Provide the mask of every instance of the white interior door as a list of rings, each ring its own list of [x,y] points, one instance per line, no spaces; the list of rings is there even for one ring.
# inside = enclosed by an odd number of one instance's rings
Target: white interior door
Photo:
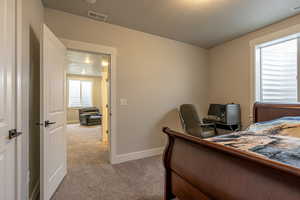
[[[0,0],[0,200],[15,200],[16,198],[16,138],[9,139],[9,130],[15,129],[15,58],[15,31],[14,27],[15,23],[15,0]]]
[[[65,68],[66,48],[55,36],[45,24],[43,28],[42,56],[41,75],[41,100],[42,120],[44,123],[42,128],[41,143],[41,200],[49,200],[63,179],[66,174],[66,117],[65,94],[65,75],[66,71]]]

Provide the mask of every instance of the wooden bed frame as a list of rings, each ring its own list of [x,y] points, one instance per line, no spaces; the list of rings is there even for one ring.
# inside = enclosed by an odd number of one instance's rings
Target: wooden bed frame
[[[169,141],[164,154],[164,165],[166,170],[165,177],[165,200],[170,200],[174,198],[181,200],[284,200],[300,200],[300,170],[281,163],[259,157],[230,148],[212,143],[186,134],[179,133],[164,127],[163,131],[167,134]],[[256,103],[253,108],[254,112],[254,122],[260,122],[270,120],[285,116],[300,116],[300,104],[264,104]]]

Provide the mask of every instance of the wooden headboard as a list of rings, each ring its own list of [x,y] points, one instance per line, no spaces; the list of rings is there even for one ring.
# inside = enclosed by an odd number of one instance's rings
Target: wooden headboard
[[[254,122],[260,122],[267,121],[282,117],[289,116],[300,116],[300,104],[279,104],[261,103],[255,103],[253,108]]]

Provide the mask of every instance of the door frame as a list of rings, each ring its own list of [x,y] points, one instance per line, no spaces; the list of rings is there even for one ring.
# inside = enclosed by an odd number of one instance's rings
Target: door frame
[[[94,53],[98,53],[103,54],[110,55],[110,101],[109,99],[110,105],[110,114],[111,112],[110,120],[110,124],[108,125],[109,133],[108,137],[109,147],[109,161],[112,165],[113,164],[117,163],[116,151],[116,147],[117,123],[117,95],[116,97],[117,92],[116,81],[117,81],[116,76],[116,63],[117,49],[113,47],[95,44],[72,40],[61,38],[60,39],[66,47],[68,49],[74,50],[83,51]]]
[[[29,165],[28,142],[28,116],[29,116],[27,96],[28,94],[29,67],[23,62],[23,44],[22,46],[23,38],[23,21],[22,12],[23,0],[15,0],[15,63],[16,71],[15,75],[16,93],[15,95],[16,99],[15,105],[16,107],[16,128],[18,132],[22,132],[23,134],[16,138],[16,188],[17,186],[16,193],[17,191],[16,198],[18,200],[25,200],[29,199],[29,192],[28,175]]]
[[[18,132],[22,132],[23,134],[16,138],[16,171],[16,185],[17,189],[16,200],[30,200],[29,187],[29,181],[30,177],[29,170],[29,110],[28,106],[29,102],[29,80],[30,76],[29,72],[30,68],[29,64],[23,59],[24,54],[23,49],[23,12],[23,8],[24,0],[15,0],[16,7],[15,12],[15,34],[16,74],[15,72],[16,78],[16,114],[16,128]]]

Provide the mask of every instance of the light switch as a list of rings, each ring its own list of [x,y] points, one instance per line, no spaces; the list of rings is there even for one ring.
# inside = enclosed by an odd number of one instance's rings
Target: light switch
[[[128,102],[127,99],[123,98],[121,98],[120,101],[120,105],[126,106],[127,104],[128,106]]]

